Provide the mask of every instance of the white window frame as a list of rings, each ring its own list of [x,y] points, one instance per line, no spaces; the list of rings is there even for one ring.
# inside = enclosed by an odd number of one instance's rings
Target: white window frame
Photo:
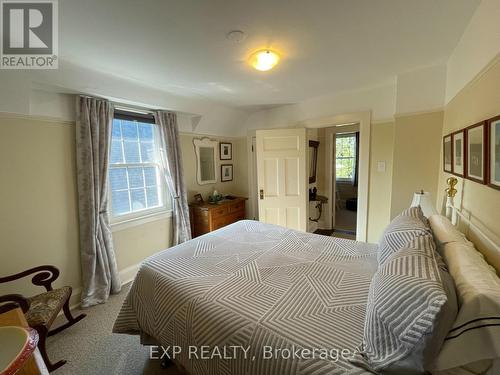
[[[336,172],[335,181],[341,183],[352,183],[354,179],[354,175],[352,178],[338,177]],[[356,147],[355,145],[354,152],[354,157],[337,157],[336,152],[335,153],[335,164],[338,158],[340,160],[350,159],[354,159],[354,172],[355,174],[356,162]],[[341,133],[336,135],[335,142],[337,138],[349,138],[351,137],[355,139],[355,133]]]
[[[133,226],[140,225],[172,216],[172,197],[167,188],[162,166],[160,162],[149,162],[145,163],[109,163],[109,169],[116,168],[151,167],[157,167],[157,177],[160,187],[159,192],[162,205],[154,208],[147,208],[133,212],[117,216],[113,215],[112,204],[112,191],[110,181],[108,184],[108,202],[110,208],[109,213],[110,223],[113,231],[119,231]],[[162,157],[159,143],[160,137],[160,132],[157,124],[153,123],[154,139],[154,151],[158,158]],[[122,147],[123,159],[125,161],[125,151]],[[108,151],[111,153],[111,143]],[[136,121],[141,122],[139,118]],[[130,193],[129,185],[127,186]],[[113,142],[111,137],[110,142]],[[109,170],[108,177],[109,179]]]

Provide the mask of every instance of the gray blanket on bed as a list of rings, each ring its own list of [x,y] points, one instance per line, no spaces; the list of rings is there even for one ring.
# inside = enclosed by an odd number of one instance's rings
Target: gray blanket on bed
[[[365,372],[346,360],[362,340],[366,301],[371,278],[377,266],[375,245],[305,233],[254,221],[242,221],[156,254],[142,264],[114,326],[114,332],[145,334],[155,338],[164,348],[152,348],[153,357],[158,357],[166,353],[191,374],[358,374]]]

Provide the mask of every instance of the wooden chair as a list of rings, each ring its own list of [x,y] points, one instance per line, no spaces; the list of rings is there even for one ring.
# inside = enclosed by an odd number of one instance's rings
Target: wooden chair
[[[65,364],[66,360],[61,360],[53,364],[49,359],[46,350],[46,338],[67,328],[84,318],[87,314],[83,314],[73,317],[70,311],[69,302],[72,292],[72,288],[68,286],[56,289],[52,289],[52,284],[58,277],[60,273],[56,267],[48,265],[43,265],[12,275],[4,277],[0,277],[0,284],[10,282],[34,274],[31,281],[34,285],[44,287],[46,292],[28,298],[18,294],[11,294],[0,296],[0,313],[19,306],[24,312],[29,325],[38,331],[39,337],[39,349],[48,370],[51,372]],[[55,329],[50,330],[51,326],[59,313],[62,310],[68,322]]]

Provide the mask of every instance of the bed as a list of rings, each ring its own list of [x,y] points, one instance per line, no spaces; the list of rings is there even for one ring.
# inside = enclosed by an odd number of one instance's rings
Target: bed
[[[142,334],[144,343],[152,339],[165,347],[179,346],[182,352],[176,354],[175,361],[192,374],[359,374],[367,373],[347,360],[362,339],[368,289],[372,277],[377,268],[377,245],[305,233],[255,221],[241,221],[152,256],[144,262],[138,273],[115,324],[114,332]],[[226,359],[219,358],[216,353],[208,353],[210,360],[194,358],[188,347],[200,347],[225,348],[240,346],[250,348],[247,354],[240,350],[225,355]],[[302,351],[298,353],[301,358],[293,358],[292,352],[302,349],[318,350],[310,356]],[[276,349],[282,352],[269,354]],[[271,354],[273,359],[265,360]]]
[[[437,215],[427,220],[418,207],[406,210],[392,221],[377,245],[301,232],[255,221],[241,221],[156,254],[143,262],[115,323],[114,333],[140,334],[142,344],[159,346],[150,353],[168,357],[189,374],[363,374],[369,373],[420,374],[430,372],[437,374],[495,374],[499,365],[500,349],[500,279],[494,269],[456,227],[456,220]]]

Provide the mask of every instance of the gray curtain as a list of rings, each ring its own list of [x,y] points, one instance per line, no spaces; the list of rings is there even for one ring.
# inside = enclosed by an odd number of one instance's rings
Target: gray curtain
[[[113,106],[108,101],[81,96],[76,99],[76,150],[78,193],[81,261],[83,285],[81,300],[83,308],[107,301],[110,293],[118,293],[121,288],[116,262],[108,215],[108,175],[109,149],[113,116]]]
[[[173,197],[173,244],[176,245],[191,239],[191,231],[186,190],[184,182],[182,166],[182,160],[178,130],[177,117],[175,113],[161,111],[157,111],[155,115],[156,124],[159,126],[161,143],[161,160],[167,185]]]

